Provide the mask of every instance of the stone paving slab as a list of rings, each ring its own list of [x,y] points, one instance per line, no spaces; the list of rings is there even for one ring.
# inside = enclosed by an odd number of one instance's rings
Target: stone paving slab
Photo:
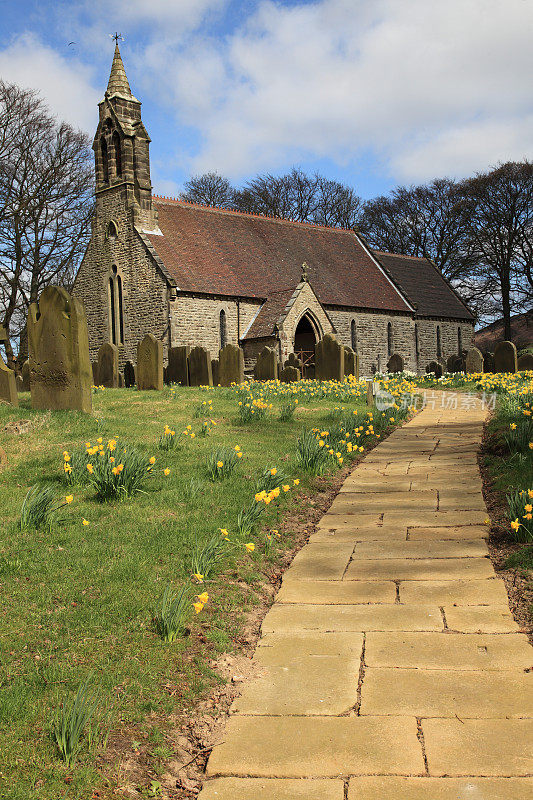
[[[460,558],[483,557],[488,556],[488,549],[486,543],[483,539],[467,539],[465,540],[436,540],[422,541],[364,542],[357,544],[353,553],[353,559],[380,559],[399,558],[412,559],[435,558]]]
[[[408,538],[410,541],[421,540],[430,540],[434,539],[439,540],[452,539],[456,539],[460,540],[469,539],[488,538],[490,531],[490,527],[482,525],[459,525],[451,527],[410,527],[408,530]]]
[[[292,579],[315,579],[319,577],[326,579],[341,579],[352,555],[354,545],[350,543],[338,543],[332,542],[325,544],[312,542],[301,550],[294,559],[290,569]]]
[[[444,627],[441,613],[438,607],[410,605],[406,606],[396,605],[319,605],[275,604],[267,614],[262,625],[262,632],[286,633],[293,631],[313,630],[318,631],[441,631]]]
[[[384,525],[393,525],[405,524],[409,527],[456,526],[459,521],[464,525],[480,525],[484,524],[487,518],[487,514],[486,510],[478,511],[465,510],[458,513],[457,511],[437,511],[439,512],[405,510],[405,512],[397,511],[385,511],[382,520]]]
[[[503,679],[501,673],[481,671],[461,671],[385,668],[367,668],[362,688],[361,715],[389,715],[427,717],[489,718],[508,717],[524,717],[533,716],[533,674],[517,670],[506,673]]]
[[[522,634],[504,634],[498,635],[408,632],[370,632],[366,637],[365,663],[370,667],[395,667],[462,670],[523,670],[533,668],[533,652],[526,636]]]
[[[533,719],[462,720],[454,719],[423,719],[422,725],[429,770],[431,775],[440,776],[476,775],[485,776],[525,776],[533,773]]]
[[[457,778],[367,776],[351,778],[349,783],[348,800],[530,800],[533,796],[533,778],[479,778],[475,777]]]
[[[227,778],[218,778],[205,783],[202,792],[202,800],[344,800],[344,782],[340,780],[303,779]],[[522,800],[521,795],[515,800]]]
[[[482,495],[478,492],[459,491],[447,489],[439,489],[439,511],[466,510],[482,510],[486,515],[486,507]]]
[[[407,559],[397,559],[392,558],[377,560],[352,560],[346,569],[345,580],[437,580],[459,578],[491,578],[494,574],[490,560],[485,558]]]
[[[519,629],[507,605],[498,607],[492,606],[477,607],[473,606],[463,607],[456,607],[445,605],[444,610],[446,617],[447,625],[450,630],[466,633],[501,633],[518,631]]]
[[[328,513],[321,521],[317,527],[317,531],[310,538],[310,542],[325,541],[329,542],[338,541],[347,541],[354,542],[358,541],[389,540],[405,540],[407,536],[407,525],[384,526],[377,523],[360,525],[357,517],[348,518]]]
[[[355,476],[351,479],[348,477],[340,489],[341,493],[349,492],[350,493],[376,493],[380,494],[394,492],[410,492],[412,480],[408,479],[389,478],[370,476],[363,479]]]
[[[313,656],[317,657],[330,656],[337,656],[347,658],[362,654],[364,635],[360,632],[325,632],[299,631],[286,634],[265,634],[260,640],[254,658],[260,665],[283,665],[303,657]]]
[[[288,778],[337,777],[355,774],[424,774],[424,765],[421,747],[417,737],[417,727],[415,718],[325,717],[252,717],[236,715],[230,718],[224,736],[224,742],[214,749],[208,763],[208,776],[229,775],[249,777],[277,777],[281,775]],[[401,740],[401,747],[396,746]]]
[[[393,604],[396,600],[396,585],[392,582],[337,581],[305,581],[289,578],[283,582],[276,598],[276,603],[331,604],[338,604],[383,603]]]
[[[399,589],[400,600],[402,604],[415,603],[443,606],[470,606],[489,605],[493,606],[506,607],[507,601],[507,594],[503,580],[495,577],[481,580],[452,580],[430,581],[406,581],[401,583]]]

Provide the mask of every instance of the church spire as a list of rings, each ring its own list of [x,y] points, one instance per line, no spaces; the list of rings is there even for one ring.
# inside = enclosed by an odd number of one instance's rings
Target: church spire
[[[117,41],[116,43],[110,76],[107,89],[107,95],[112,96],[117,94],[127,98],[133,98],[131,91],[124,67]]]

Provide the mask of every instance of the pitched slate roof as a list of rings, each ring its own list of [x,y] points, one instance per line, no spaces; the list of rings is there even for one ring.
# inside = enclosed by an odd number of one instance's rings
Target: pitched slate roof
[[[218,209],[155,197],[154,204],[158,212],[161,235],[145,232],[152,246],[175,281],[179,290],[233,296],[265,299],[275,292],[297,285],[300,280],[303,262],[307,262],[309,280],[321,304],[404,312],[410,312],[409,305],[353,231],[318,226]]]
[[[286,289],[276,292],[272,292],[263,304],[247,330],[243,338],[248,339],[266,337],[272,336],[274,326],[284,314],[288,304],[294,293],[294,289]]]
[[[395,281],[412,303],[416,305],[417,316],[424,316],[445,317],[473,321],[474,317],[453,289],[433,263],[427,259],[396,254],[384,253],[380,251],[373,251],[377,258],[387,269]]]

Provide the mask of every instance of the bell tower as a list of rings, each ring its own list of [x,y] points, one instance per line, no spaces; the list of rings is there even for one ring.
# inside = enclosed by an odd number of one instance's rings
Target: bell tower
[[[120,199],[131,213],[133,224],[148,230],[156,228],[157,223],[152,205],[152,189],[150,177],[149,146],[151,140],[141,119],[141,102],[132,94],[120,53],[117,33],[114,55],[108,84],[104,98],[99,104],[99,121],[93,143],[95,158],[96,188],[96,214],[107,214],[115,199]]]

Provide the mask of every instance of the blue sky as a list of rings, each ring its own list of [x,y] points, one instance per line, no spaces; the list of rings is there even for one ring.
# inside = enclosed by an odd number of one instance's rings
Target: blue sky
[[[110,33],[119,30],[125,39],[120,48],[133,92],[143,103],[143,119],[151,136],[152,182],[157,193],[175,195],[189,175],[214,169],[239,184],[258,172],[280,173],[294,164],[350,183],[363,198],[386,192],[398,184],[410,184],[445,175],[461,177],[508,159],[532,158],[533,126],[533,94],[530,87],[533,70],[533,0],[231,0],[2,0],[2,28],[0,32],[0,77],[41,91],[54,113],[92,134],[97,121],[96,106],[107,84],[113,49]]]

